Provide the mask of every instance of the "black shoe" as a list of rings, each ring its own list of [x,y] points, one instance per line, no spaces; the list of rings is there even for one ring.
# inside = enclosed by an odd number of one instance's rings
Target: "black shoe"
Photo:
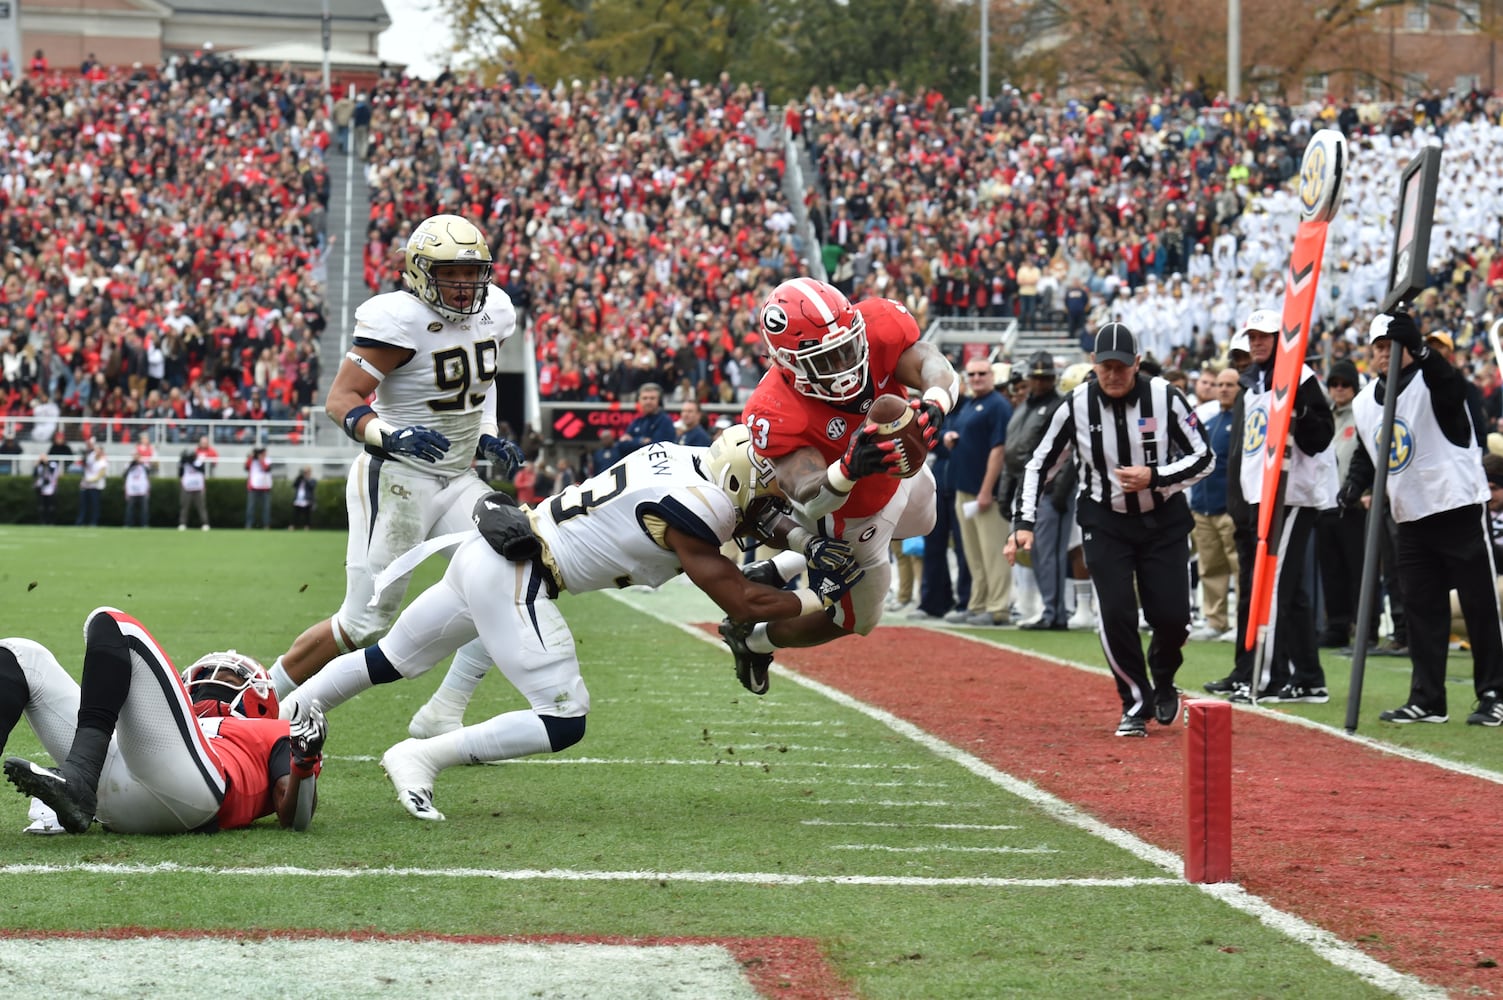
[[[1503,701],[1491,692],[1487,692],[1480,698],[1477,709],[1467,719],[1467,724],[1494,727],[1503,726]]]
[[[756,653],[750,650],[746,643],[754,624],[736,624],[726,617],[719,626],[720,633],[733,654],[737,679],[751,694],[764,695],[769,688],[768,671],[773,658],[771,654]]]
[[[1338,649],[1348,645],[1347,635],[1345,631],[1327,630],[1320,635],[1318,642],[1319,648],[1326,649]]]
[[[1237,686],[1235,682],[1229,677],[1219,679],[1207,682],[1202,686],[1206,692],[1214,694],[1230,694]]]
[[[1442,724],[1448,722],[1448,715],[1443,712],[1434,712],[1412,704],[1405,704],[1393,710],[1381,712],[1379,716],[1379,720],[1401,724],[1407,724],[1419,722]]]
[[[1019,625],[1019,630],[1040,631],[1068,631],[1068,625],[1064,623],[1056,622],[1049,622],[1041,619],[1025,624]]]
[[[1410,654],[1406,643],[1395,639],[1389,639],[1368,650],[1368,656],[1383,656],[1406,657]]]
[[[71,833],[86,833],[93,821],[96,804],[95,795],[79,787],[71,786],[58,770],[41,766],[21,757],[7,757],[3,765],[6,776],[22,794],[39,799],[54,811],[64,829]]]
[[[1154,702],[1154,713],[1156,721],[1161,725],[1168,726],[1175,722],[1179,709],[1179,693],[1172,683],[1156,687]]]

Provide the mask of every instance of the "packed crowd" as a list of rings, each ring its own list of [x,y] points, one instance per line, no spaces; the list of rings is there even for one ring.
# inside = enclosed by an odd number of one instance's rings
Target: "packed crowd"
[[[85,417],[69,431],[86,437],[96,419],[128,434],[133,418],[163,419],[187,420],[284,418],[313,402],[318,386],[317,338],[325,325],[321,274],[328,186],[323,154],[330,137],[320,115],[321,90],[302,77],[219,59],[211,51],[161,68],[159,73],[99,69],[86,75],[56,70],[9,87],[0,121],[0,247],[4,276],[0,291],[0,414]]]
[[[765,291],[807,257],[781,186],[785,170],[780,120],[770,117],[763,94],[744,84],[659,79],[577,82],[549,91],[512,73],[494,88],[478,92],[456,83],[392,82],[374,90],[367,173],[373,197],[365,277],[372,290],[391,288],[397,275],[393,254],[418,220],[432,212],[452,212],[476,219],[491,236],[498,281],[521,307],[530,309],[544,398],[609,400],[630,397],[644,382],[662,383],[674,399],[731,400],[763,374],[751,318]]]

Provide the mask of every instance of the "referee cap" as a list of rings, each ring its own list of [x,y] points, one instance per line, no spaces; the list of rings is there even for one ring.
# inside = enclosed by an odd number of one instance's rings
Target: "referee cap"
[[[1277,334],[1281,329],[1281,314],[1277,311],[1270,309],[1258,309],[1251,312],[1242,327],[1241,333],[1251,330]]]
[[[1131,331],[1124,323],[1112,322],[1101,327],[1096,334],[1093,353],[1095,362],[1115,361],[1128,365],[1135,364],[1138,359],[1138,349],[1135,337]]]

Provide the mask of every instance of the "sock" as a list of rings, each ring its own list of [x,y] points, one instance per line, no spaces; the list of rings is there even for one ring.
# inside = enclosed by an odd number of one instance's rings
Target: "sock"
[[[444,713],[461,717],[479,685],[491,668],[491,659],[479,642],[475,640],[462,646],[455,654],[452,662],[440,686],[430,699],[429,704],[441,709]]]
[[[290,716],[292,703],[296,702],[306,705],[315,701],[326,711],[330,710],[371,687],[373,683],[366,661],[366,651],[358,650],[337,657],[293,693],[287,700],[282,702],[280,716],[285,719]]]
[[[298,688],[298,684],[287,673],[283,664],[283,657],[279,655],[269,671],[279,701],[285,698]]]
[[[71,749],[60,770],[71,786],[75,787],[82,797],[91,798],[95,795],[113,730],[106,731],[90,726],[81,726],[76,732]]]
[[[8,648],[0,647],[0,752],[4,748],[9,735],[25,710],[30,698],[30,689],[16,655]]]
[[[768,628],[767,623],[759,623],[754,626],[751,634],[746,641],[747,646],[752,652],[770,654],[777,648],[768,635]]]
[[[424,741],[425,746],[431,744],[430,759],[444,766],[502,760],[553,751],[545,724],[533,711],[526,710],[505,713],[474,726],[470,726]]]

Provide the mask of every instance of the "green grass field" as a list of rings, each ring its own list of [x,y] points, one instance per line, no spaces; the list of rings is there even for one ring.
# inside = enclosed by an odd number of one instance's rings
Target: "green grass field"
[[[0,929],[54,931],[126,927],[411,932],[488,935],[803,937],[817,941],[836,973],[865,998],[1044,996],[1377,996],[1385,991],[1324,959],[1310,945],[1176,879],[1176,871],[1091,834],[944,753],[799,683],[778,683],[763,700],[742,692],[721,649],[605,594],[563,598],[594,704],[585,741],[558,756],[445,772],[436,793],[448,823],[420,824],[400,809],[376,760],[439,681],[440,673],[374,690],[333,712],[317,820],[304,836],[279,831],[273,822],[211,837],[26,837],[26,800],[0,788]],[[0,634],[36,638],[76,668],[85,614],[102,603],[135,613],[182,665],[208,649],[234,647],[270,662],[299,632],[337,607],[343,591],[343,535],[314,534],[0,528]],[[1503,770],[1501,745],[1464,726],[1381,727],[1374,718],[1407,692],[1407,662],[1370,661],[1363,733],[1489,769]],[[1002,632],[995,639],[1088,664],[1100,661],[1092,635]],[[1191,644],[1185,686],[1225,674],[1229,646]],[[1286,710],[1340,727],[1347,661],[1328,657],[1333,703]],[[523,706],[521,699],[494,674],[470,709],[470,721]],[[475,983],[477,996],[552,996],[531,984]],[[6,753],[40,753],[24,722],[7,742]],[[1453,694],[1452,715],[1471,703],[1469,682]],[[290,870],[251,877],[243,869],[277,865]],[[421,993],[411,981],[382,996]],[[434,580],[441,565],[426,565],[418,583]],[[1469,674],[1469,660],[1453,657],[1454,671]]]

